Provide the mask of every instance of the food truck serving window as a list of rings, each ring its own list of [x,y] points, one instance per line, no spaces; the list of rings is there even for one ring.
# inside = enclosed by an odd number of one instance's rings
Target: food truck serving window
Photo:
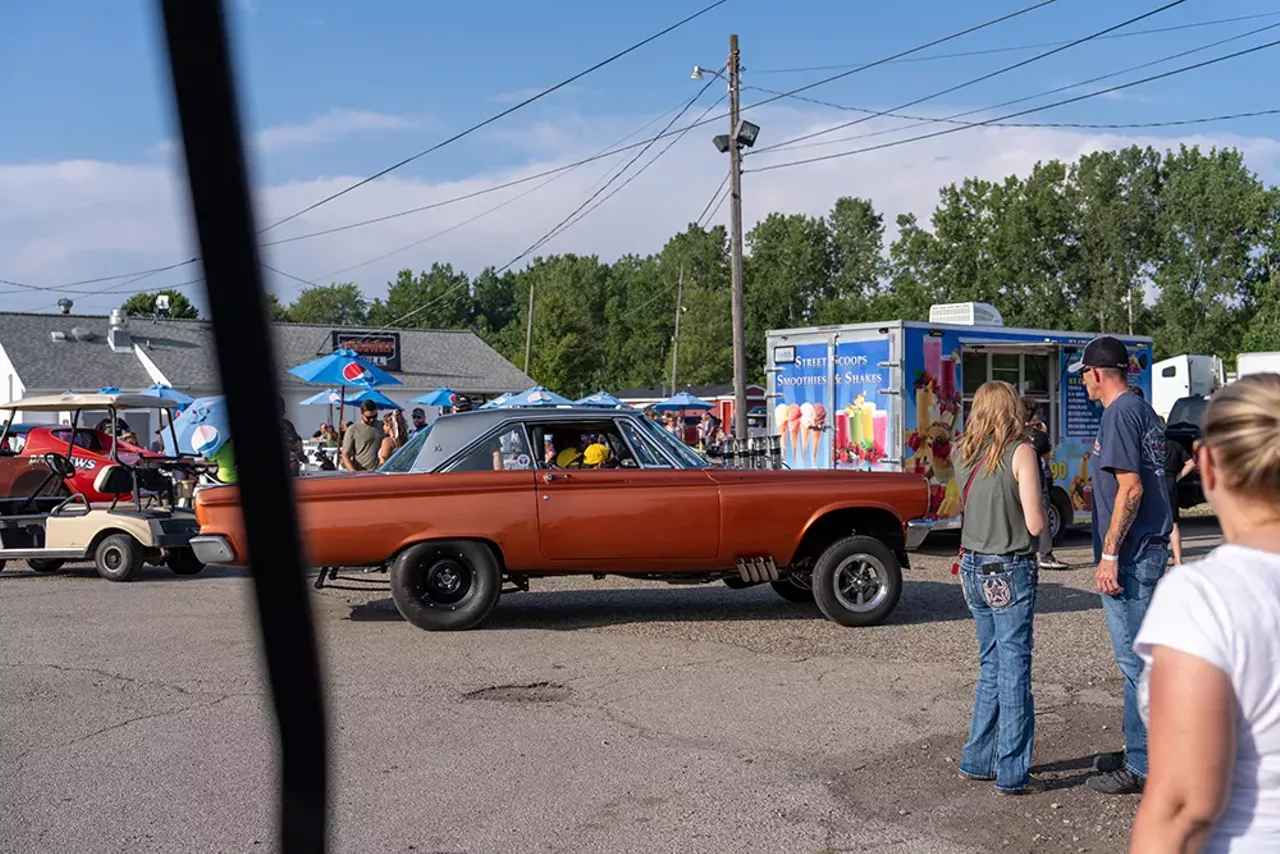
[[[994,343],[968,344],[962,341],[963,410],[966,420],[971,407],[973,396],[983,383],[994,380],[1007,382],[1015,388],[1021,396],[1032,398],[1040,404],[1040,418],[1052,428],[1057,414],[1053,402],[1054,361],[1056,357],[1056,348],[1038,345]]]

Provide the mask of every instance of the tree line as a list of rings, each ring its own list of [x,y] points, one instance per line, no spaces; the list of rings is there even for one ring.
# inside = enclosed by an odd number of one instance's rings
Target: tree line
[[[887,246],[885,221],[869,199],[842,196],[824,218],[773,212],[747,233],[744,279],[748,366],[763,379],[766,332],[771,329],[889,319],[924,320],[935,302],[983,301],[997,306],[1009,326],[1151,335],[1159,358],[1185,353],[1219,354],[1231,365],[1238,352],[1280,349],[1280,188],[1265,185],[1234,149],[1158,151],[1137,146],[1037,164],[1029,175],[995,182],[974,178],[944,187],[926,225],[912,213],[898,216],[896,237]],[[442,261],[417,274],[403,269],[382,296],[369,300],[355,283],[307,287],[287,306],[271,300],[277,320],[317,324],[472,329],[516,365],[523,364],[530,288],[535,293],[531,374],[538,382],[566,394],[670,383],[678,294],[680,317],[678,384],[727,383],[732,377],[729,256],[726,230],[691,225],[653,255],[625,255],[609,265],[592,256],[568,254],[537,258],[524,269],[496,274],[491,267],[472,277]],[[132,297],[124,309],[149,314],[155,294]],[[170,314],[195,311],[188,301],[171,299]]]

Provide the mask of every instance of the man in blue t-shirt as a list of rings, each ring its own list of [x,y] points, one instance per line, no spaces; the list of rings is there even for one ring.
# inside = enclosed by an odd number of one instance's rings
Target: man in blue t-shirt
[[[1104,410],[1091,458],[1093,533],[1097,583],[1118,667],[1124,676],[1124,752],[1099,755],[1094,762],[1099,774],[1087,782],[1093,790],[1108,794],[1141,793],[1147,774],[1147,738],[1137,705],[1137,684],[1143,665],[1132,647],[1155,588],[1166,569],[1172,518],[1164,482],[1165,434],[1156,414],[1146,401],[1128,390],[1128,349],[1116,338],[1103,336],[1087,344],[1081,361],[1068,369],[1080,374],[1090,399],[1102,403]]]

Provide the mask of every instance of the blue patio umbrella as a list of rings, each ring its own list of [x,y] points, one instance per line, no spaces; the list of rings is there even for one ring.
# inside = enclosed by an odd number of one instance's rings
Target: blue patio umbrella
[[[478,409],[484,409],[499,408],[505,405],[512,395],[511,393],[503,393],[497,397],[481,405]]]
[[[576,401],[576,405],[586,407],[612,409],[627,409],[632,408],[628,405],[608,392],[600,391]]]
[[[447,387],[443,387],[434,391],[411,399],[409,403],[438,407],[449,407],[453,405],[453,398],[456,393],[451,389]]]
[[[166,384],[161,383],[157,383],[137,392],[138,394],[171,400],[183,406],[192,403],[196,398],[178,391]]]
[[[120,394],[122,393],[120,388],[112,386],[109,386],[101,388],[99,394]]]
[[[365,402],[371,401],[378,405],[378,409],[402,409],[400,405],[375,389],[369,388],[347,395],[344,399],[345,404],[356,406]]]
[[[679,392],[671,397],[653,404],[651,408],[658,411],[673,411],[702,410],[707,411],[714,409],[714,405],[698,398],[686,392]]]
[[[541,407],[572,406],[571,401],[541,386],[537,386],[522,392],[513,395],[501,406],[508,407]]]
[[[333,353],[310,361],[289,370],[288,373],[310,383],[323,385],[347,387],[354,386],[369,387],[385,385],[401,385],[401,381],[387,372],[359,357],[354,351],[339,347]]]
[[[343,402],[343,397],[341,392],[337,389],[328,389],[300,401],[300,405],[331,405]]]
[[[209,457],[223,447],[230,438],[229,415],[224,396],[197,398],[175,419],[173,427],[179,452]]]

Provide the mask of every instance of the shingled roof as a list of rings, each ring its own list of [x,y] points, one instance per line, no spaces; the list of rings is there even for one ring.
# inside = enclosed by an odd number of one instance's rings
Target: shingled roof
[[[0,313],[0,340],[27,389],[97,388],[102,386],[145,387],[154,381],[134,354],[111,352],[106,343],[108,317]],[[475,334],[466,330],[426,330],[400,329],[402,370],[395,374],[407,388],[431,389],[446,386],[469,393],[494,394],[527,388],[536,384]],[[129,330],[134,343],[174,387],[207,389],[220,387],[209,321],[158,320],[130,317]],[[283,385],[306,385],[283,371],[331,351],[333,327],[278,323],[272,325]],[[84,342],[72,340],[71,329],[77,325],[94,331],[94,339]],[[52,342],[49,332],[56,330],[67,332],[68,342]],[[343,326],[343,332],[375,331]]]

